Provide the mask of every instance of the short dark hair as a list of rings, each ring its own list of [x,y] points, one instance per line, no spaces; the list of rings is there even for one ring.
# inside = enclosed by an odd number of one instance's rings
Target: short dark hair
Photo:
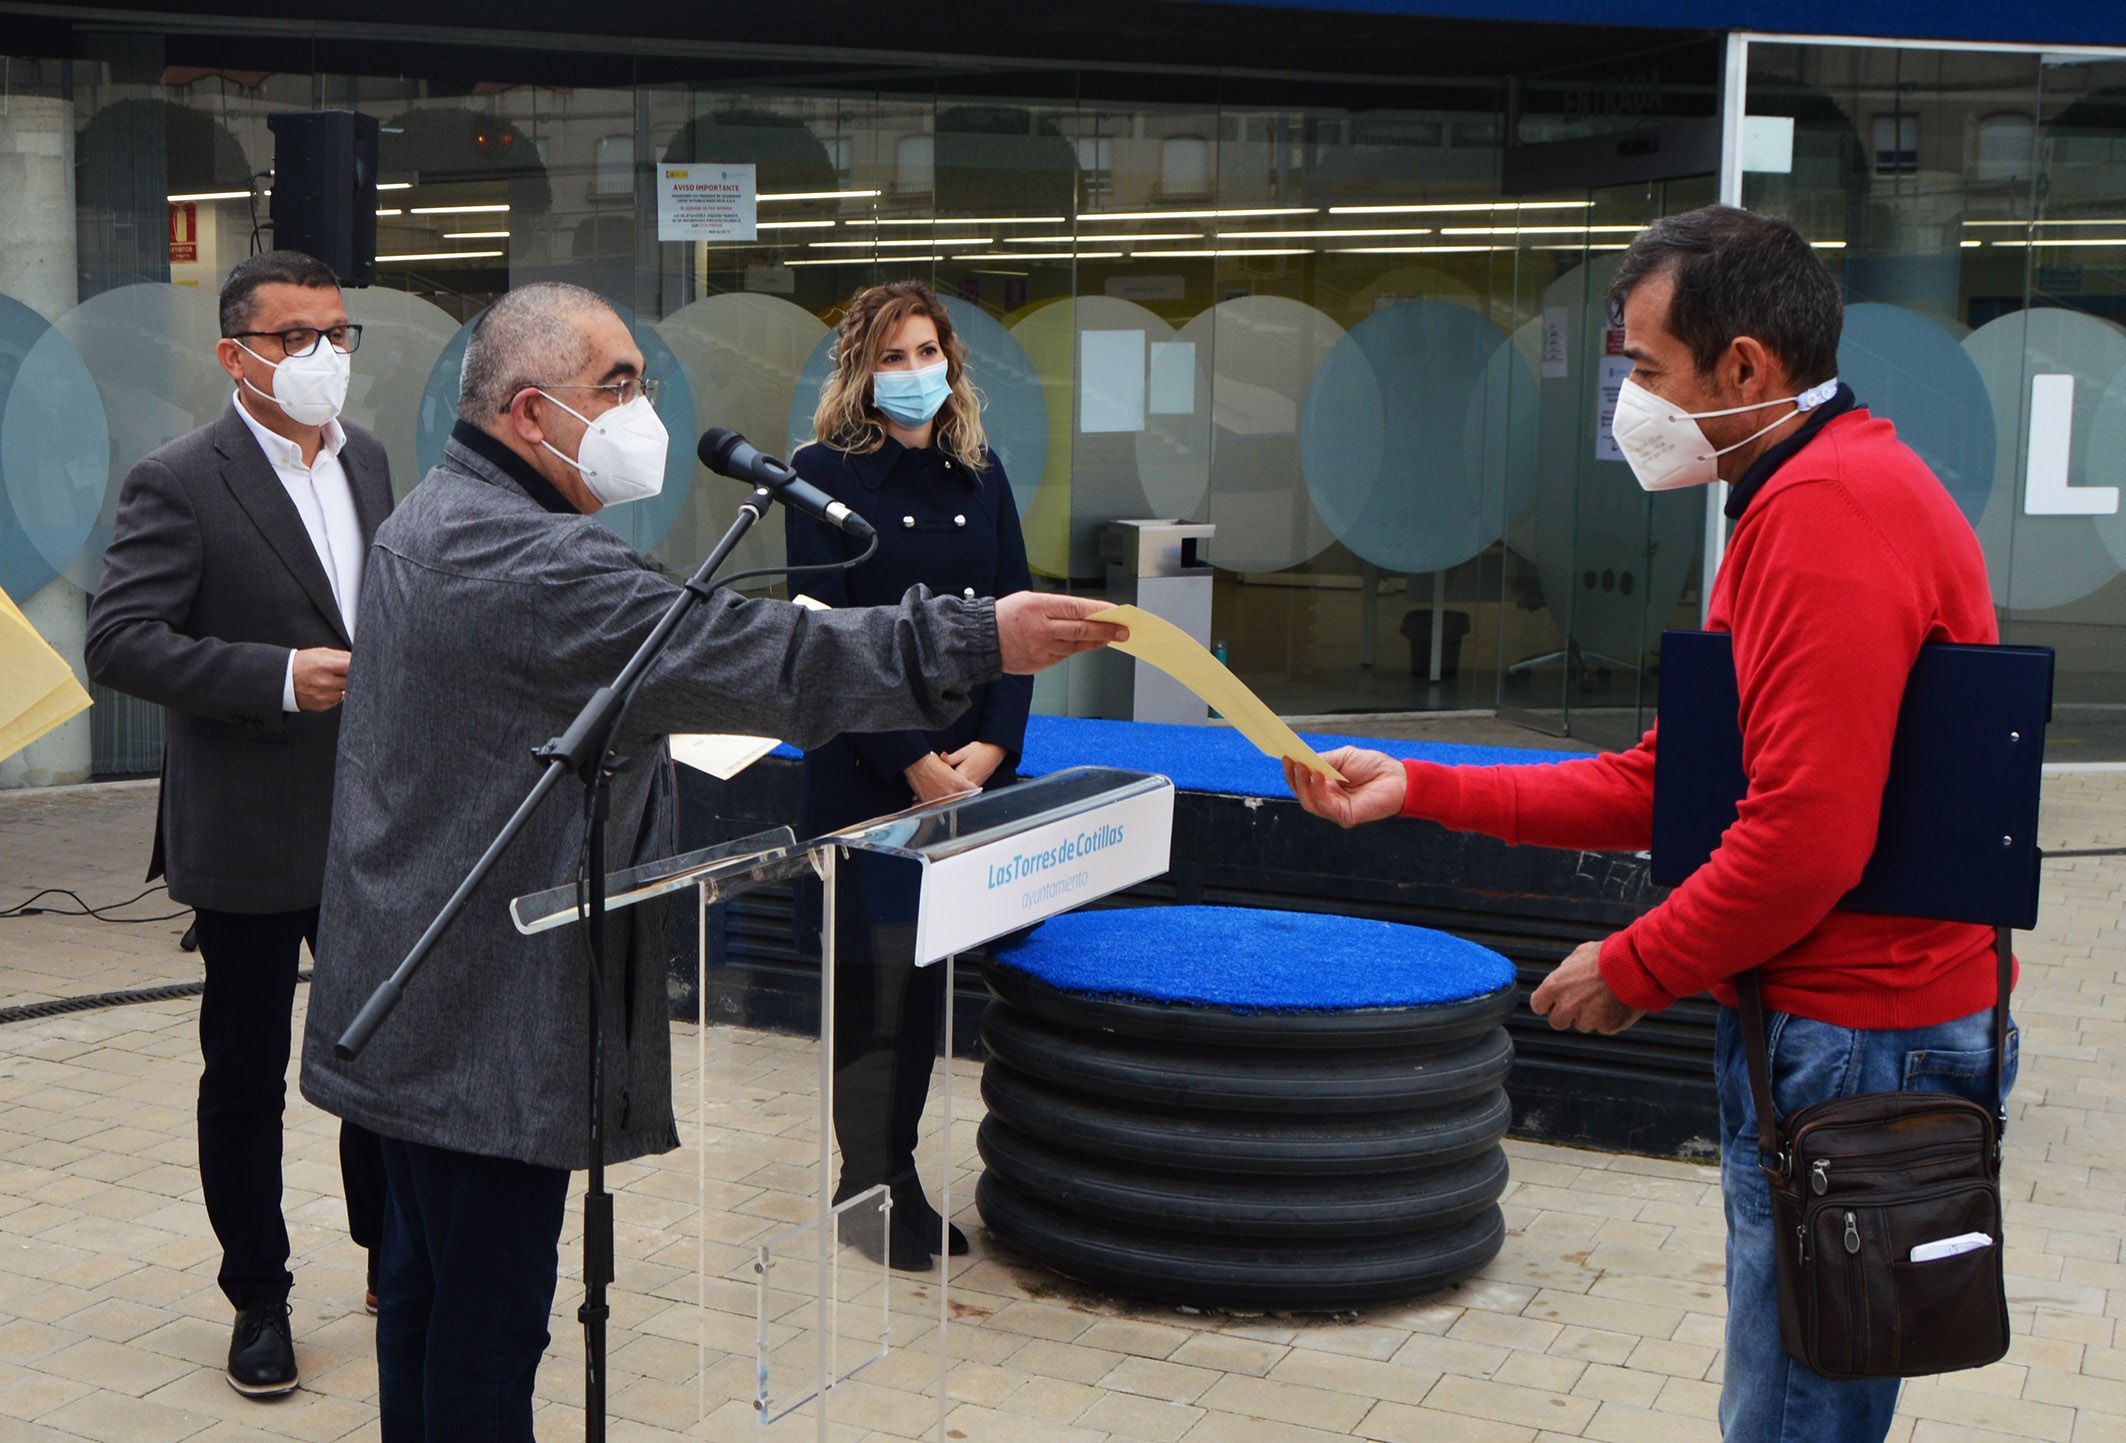
[[[266,284],[288,284],[308,288],[339,287],[338,277],[323,260],[295,250],[273,250],[249,257],[232,268],[219,291],[219,325],[224,338],[248,329],[256,309],[256,290]]]
[[[1842,325],[1842,301],[1837,283],[1810,245],[1790,222],[1722,204],[1656,220],[1634,239],[1607,294],[1613,314],[1620,316],[1629,293],[1650,277],[1669,273],[1675,282],[1666,328],[1688,347],[1700,374],[1709,371],[1736,336],[1753,336],[1777,356],[1798,388],[1819,384],[1835,376]]]

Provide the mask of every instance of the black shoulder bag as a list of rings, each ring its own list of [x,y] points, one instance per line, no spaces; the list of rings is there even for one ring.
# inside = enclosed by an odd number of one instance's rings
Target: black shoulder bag
[[[1873,1093],[1818,1101],[1780,1122],[1773,1106],[1760,978],[1755,970],[1738,977],[1742,1029],[1759,1128],[1760,1165],[1769,1183],[1775,1229],[1782,1339],[1790,1355],[1830,1379],[1908,1377],[1980,1367],[2002,1358],[2009,1347],[1999,1176],[2012,959],[2009,930],[1998,930],[1998,993],[1994,1009],[1995,1111],[1955,1095],[1916,1091]]]

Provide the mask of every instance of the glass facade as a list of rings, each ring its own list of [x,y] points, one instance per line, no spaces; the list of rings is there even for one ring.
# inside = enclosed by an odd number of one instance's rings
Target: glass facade
[[[1863,400],[1891,417],[1956,498],[1983,541],[2004,641],[2056,649],[2056,710],[2047,754],[2064,761],[2126,758],[2126,388],[2126,59],[2018,52],[1807,46],[1758,41],[1749,46],[1748,111],[1793,121],[1792,153],[1769,155],[1770,169],[1744,174],[1743,204],[1789,214],[1839,246],[1827,254],[1849,302],[1839,366]]]
[[[740,85],[706,57],[459,45],[114,28],[0,62],[0,585],[61,632],[96,581],[121,477],[140,455],[217,414],[230,390],[211,356],[219,278],[269,235],[273,113],[341,106],[380,121],[379,285],[348,294],[365,331],[347,416],[383,438],[402,495],[436,459],[451,421],[466,324],[508,286],[560,277],[604,293],[636,328],[675,441],[664,495],[607,513],[611,524],[672,571],[688,572],[729,520],[741,489],[698,473],[689,438],[722,424],[775,451],[807,439],[832,320],[857,287],[907,275],[931,280],[953,309],[1045,584],[1097,593],[1104,522],[1163,515],[1215,523],[1213,638],[1272,707],[1294,716],[1493,709],[1542,729],[1624,743],[1651,718],[1660,631],[1699,618],[1706,497],[1643,495],[1607,442],[1604,394],[1622,374],[1602,291],[1630,234],[1655,217],[1716,199],[1715,164],[1571,167],[1572,148],[1651,126],[1719,125],[1720,46],[1702,38],[1581,71],[1378,81],[844,59],[825,49],[763,53]],[[1745,174],[1745,203],[1793,214],[1845,281],[1852,304],[1845,372],[1936,466],[1985,537],[2009,637],[2060,648],[2066,741],[2126,757],[2126,647],[2126,520],[2115,508],[2126,417],[2126,61],[2071,63],[2018,54],[1757,43],[1748,50],[1748,112],[1794,120],[1787,165]],[[751,241],[676,241],[660,236],[661,172],[675,165],[752,165],[760,201]],[[92,763],[101,774],[155,769],[161,746],[154,709],[99,694]],[[1084,666],[1042,678],[1041,710],[1089,712],[1104,693]],[[780,527],[751,536],[733,565],[774,565]]]

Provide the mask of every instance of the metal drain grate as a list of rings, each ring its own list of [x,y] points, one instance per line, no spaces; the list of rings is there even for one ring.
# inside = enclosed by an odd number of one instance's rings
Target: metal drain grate
[[[191,982],[86,995],[0,1009],[0,1025],[53,1017],[68,1014],[200,995],[204,989],[203,981]],[[297,973],[297,982],[307,982],[312,974],[308,968]]]

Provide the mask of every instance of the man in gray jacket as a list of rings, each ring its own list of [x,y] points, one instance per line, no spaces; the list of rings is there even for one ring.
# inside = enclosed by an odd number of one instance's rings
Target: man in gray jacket
[[[378,533],[362,594],[361,638],[344,710],[329,865],[300,1086],[310,1101],[382,1135],[388,1184],[377,1349],[384,1440],[530,1440],[533,1377],[546,1342],[568,1172],[587,1165],[585,947],[573,928],[520,938],[504,914],[509,898],[572,878],[583,833],[580,810],[557,798],[534,816],[358,1060],[337,1061],[331,1044],[402,957],[537,775],[530,750],[562,731],[591,691],[612,678],[669,605],[678,586],[591,516],[604,504],[654,493],[666,451],[639,349],[613,309],[588,290],[546,282],[510,293],[486,312],[467,346],[457,424],[442,460]],[[810,747],[845,729],[938,728],[967,706],[972,688],[1005,672],[1025,673],[1126,634],[1083,619],[1105,603],[1026,592],[997,601],[907,595],[898,606],[822,613],[720,591],[695,610],[643,682],[617,745],[629,762],[611,784],[612,866],[667,853],[674,847],[666,732],[696,729],[770,734]],[[643,906],[610,919],[604,982],[608,1160],[675,1149],[660,909]]]

